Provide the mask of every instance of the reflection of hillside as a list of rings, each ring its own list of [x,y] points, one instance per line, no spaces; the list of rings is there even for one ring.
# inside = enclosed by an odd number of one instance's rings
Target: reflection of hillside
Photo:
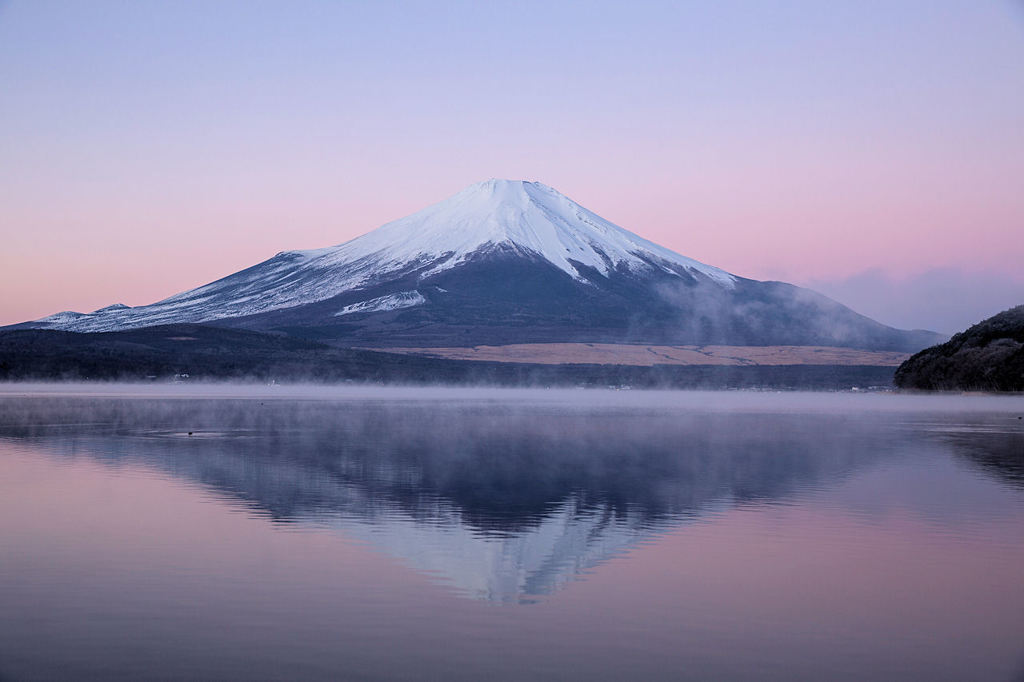
[[[316,521],[373,543],[418,569],[431,571],[464,593],[491,600],[516,601],[551,592],[575,576],[654,534],[733,502],[781,499],[798,488],[822,484],[886,452],[886,436],[874,421],[869,429],[837,415],[797,416],[601,410],[585,412],[566,407],[489,404],[459,408],[419,403],[345,403],[288,401],[84,400],[36,400],[7,405],[0,432],[65,456],[84,454],[112,464],[141,463],[236,497],[282,521]]]
[[[1024,429],[1010,432],[1001,430],[983,431],[971,433],[970,438],[954,436],[948,439],[953,445],[954,452],[978,468],[997,479],[1016,487],[1024,489]]]

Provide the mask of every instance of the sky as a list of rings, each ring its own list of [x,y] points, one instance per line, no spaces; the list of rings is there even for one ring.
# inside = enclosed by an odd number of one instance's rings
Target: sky
[[[198,286],[288,250],[339,244],[490,177],[543,181],[611,221],[676,251],[745,277],[783,280],[817,289],[889,325],[952,332],[1024,300],[1024,2],[1020,0],[847,0],[776,2],[358,2],[0,1],[0,325],[66,310],[88,311],[117,302],[138,306]]]

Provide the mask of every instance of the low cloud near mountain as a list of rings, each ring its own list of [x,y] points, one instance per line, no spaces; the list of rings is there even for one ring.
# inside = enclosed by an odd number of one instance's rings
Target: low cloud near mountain
[[[953,334],[997,313],[1024,302],[1024,274],[1016,278],[1004,273],[965,270],[951,267],[931,269],[913,276],[897,276],[878,268],[869,269],[844,279],[830,280],[808,280],[800,284],[818,291],[882,323],[906,329],[928,329],[948,334]]]

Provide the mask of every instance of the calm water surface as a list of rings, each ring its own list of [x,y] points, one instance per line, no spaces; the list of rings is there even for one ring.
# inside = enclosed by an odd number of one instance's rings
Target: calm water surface
[[[1024,398],[892,395],[481,390],[7,386],[0,388],[0,680],[43,679],[676,679],[1024,680]]]

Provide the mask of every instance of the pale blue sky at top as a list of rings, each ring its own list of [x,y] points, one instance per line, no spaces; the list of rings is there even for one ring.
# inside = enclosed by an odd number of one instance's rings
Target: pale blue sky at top
[[[1019,178],[1024,177],[1024,4],[1007,1],[763,2],[42,2],[0,2],[0,226],[5,246],[0,257],[0,286],[34,291],[0,306],[0,324],[69,309],[89,310],[112,302],[148,303],[232,272],[284,250],[338,244],[488,177],[539,179],[620,225],[686,255],[748,277],[842,284],[846,293],[862,272],[883,273],[897,296],[900,283],[951,271],[978,284],[942,326],[987,314],[1017,286],[1024,303],[1024,217]]]

